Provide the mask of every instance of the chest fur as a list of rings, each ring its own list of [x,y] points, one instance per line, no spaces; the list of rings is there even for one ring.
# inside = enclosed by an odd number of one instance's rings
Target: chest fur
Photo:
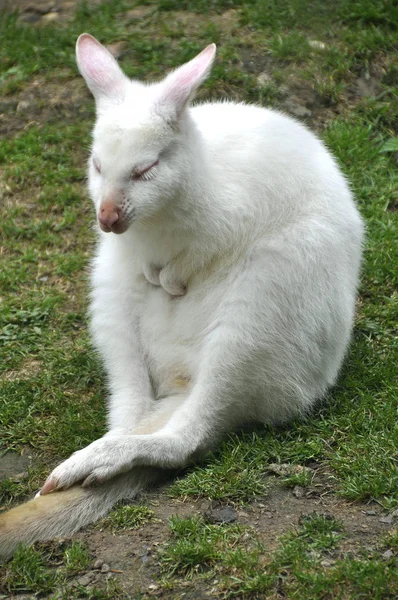
[[[206,278],[196,276],[190,283],[187,294],[181,297],[172,297],[161,288],[148,284],[144,293],[145,298],[140,307],[139,322],[139,330],[141,343],[157,396],[185,392],[195,378],[203,346],[217,319],[220,305],[227,291],[225,282],[210,276]]]

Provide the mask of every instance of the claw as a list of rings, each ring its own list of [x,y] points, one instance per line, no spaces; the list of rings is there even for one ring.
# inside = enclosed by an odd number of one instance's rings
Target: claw
[[[50,476],[46,481],[43,486],[39,493],[40,495],[44,495],[49,493],[53,491],[56,487],[56,480],[52,477]]]
[[[160,286],[159,275],[161,268],[152,264],[148,264],[143,266],[143,271],[144,275],[148,282],[155,286]]]
[[[162,285],[163,289],[167,292],[173,297],[177,297],[184,296],[187,292],[187,286],[183,283],[176,281],[169,283],[163,283]]]

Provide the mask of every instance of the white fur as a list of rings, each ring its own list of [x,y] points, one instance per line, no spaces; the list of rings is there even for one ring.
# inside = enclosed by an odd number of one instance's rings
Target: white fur
[[[78,481],[103,481],[139,465],[178,467],[214,445],[223,433],[250,421],[278,423],[307,412],[335,381],[350,339],[361,254],[363,227],[347,183],[326,147],[302,125],[277,111],[229,102],[205,104],[189,108],[189,101],[210,70],[215,51],[213,45],[158,84],[146,85],[127,79],[101,45],[85,33],[78,42],[78,65],[97,101],[97,118],[93,135],[93,152],[102,167],[99,175],[90,159],[89,188],[97,213],[107,198],[118,198],[120,210],[129,227],[122,235],[101,232],[92,271],[91,332],[109,377],[109,433],[58,466],[48,480],[50,489],[67,487]],[[134,169],[143,169],[157,162],[142,181],[129,178]]]

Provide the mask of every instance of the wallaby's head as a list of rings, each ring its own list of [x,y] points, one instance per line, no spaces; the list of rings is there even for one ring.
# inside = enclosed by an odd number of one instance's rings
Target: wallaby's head
[[[186,113],[189,102],[198,87],[208,75],[215,56],[215,44],[210,45],[192,60],[171,73],[160,83],[146,85],[127,78],[110,52],[89,34],[82,34],[77,41],[76,52],[78,67],[95,99],[97,112],[97,119],[94,130],[92,152],[89,164],[89,189],[95,204],[101,229],[106,232],[124,233],[134,221],[143,221],[157,213],[174,198],[179,188],[183,183],[186,172],[189,128],[186,127]]]

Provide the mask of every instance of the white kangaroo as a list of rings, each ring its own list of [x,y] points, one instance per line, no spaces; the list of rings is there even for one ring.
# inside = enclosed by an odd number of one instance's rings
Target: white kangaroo
[[[249,422],[280,423],[306,413],[335,381],[351,335],[364,229],[345,179],[325,146],[305,127],[282,113],[255,106],[226,102],[189,106],[195,91],[208,75],[217,50],[213,44],[158,83],[148,85],[127,79],[110,53],[88,33],[77,40],[77,64],[95,99],[97,112],[89,169],[89,189],[98,217],[98,245],[92,268],[91,333],[107,372],[110,390],[108,434],[73,455],[53,471],[36,498],[0,517],[0,555],[10,556],[19,541],[30,542],[68,534],[103,515],[118,499],[134,497],[162,468],[179,467],[212,448],[223,434]]]

